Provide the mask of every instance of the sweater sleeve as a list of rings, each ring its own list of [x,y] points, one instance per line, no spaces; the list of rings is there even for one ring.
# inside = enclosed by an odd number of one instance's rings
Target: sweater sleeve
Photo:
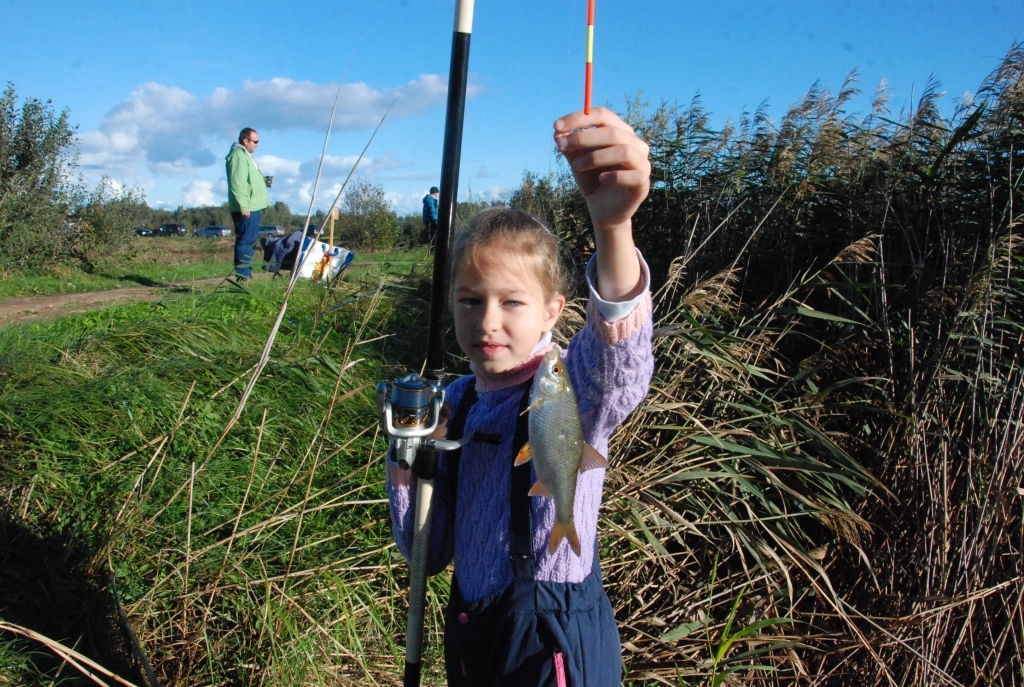
[[[434,575],[442,571],[452,561],[454,554],[454,522],[456,487],[450,468],[449,453],[440,453],[432,501],[429,551],[428,556],[428,575]],[[386,458],[386,486],[391,516],[393,535],[397,545],[407,562],[411,559],[413,544],[413,528],[417,496],[418,480],[412,469],[404,469],[393,459],[393,450],[389,449]],[[446,394],[446,401],[456,408],[466,387],[462,377],[450,385]]]
[[[612,433],[641,402],[647,394],[654,367],[652,343],[653,324],[651,295],[648,287],[644,292],[630,303],[631,307],[625,314],[622,307],[612,308],[592,296],[588,304],[586,325],[571,341],[566,357],[570,376],[577,394],[586,441],[604,455],[608,454],[608,441]],[[649,272],[641,257],[643,277],[649,288]]]

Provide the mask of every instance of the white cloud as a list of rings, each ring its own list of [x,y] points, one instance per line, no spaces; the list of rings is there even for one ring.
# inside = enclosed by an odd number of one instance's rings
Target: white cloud
[[[381,172],[396,169],[402,166],[397,154],[389,151],[380,157],[364,156],[360,162],[359,155],[338,156],[328,155],[324,156],[322,178],[343,178],[349,174],[358,160],[359,163],[356,169],[360,177],[373,178]],[[314,158],[301,165],[301,172],[304,177],[315,180],[320,158]]]
[[[182,188],[182,196],[183,204],[187,207],[197,207],[219,205],[223,202],[223,198],[216,199],[213,192],[213,183],[205,180],[195,180]]]
[[[98,129],[81,134],[78,142],[80,168],[91,181],[105,174],[137,183],[148,176],[194,176],[198,170],[220,162],[240,129],[249,125],[261,130],[311,130],[320,133],[327,127],[338,84],[275,78],[265,81],[245,81],[239,90],[218,87],[204,99],[177,87],[151,82],[138,87],[126,100],[109,109]],[[444,76],[425,74],[398,87],[375,89],[362,82],[342,85],[334,126],[336,130],[357,130],[375,126],[390,106],[390,117],[413,117],[445,102],[447,84]],[[260,155],[268,174],[296,174],[295,161]],[[364,159],[360,171],[370,174],[376,161],[378,171],[388,163],[387,156],[378,160]],[[341,157],[330,162],[347,170],[355,158]],[[479,89],[471,86],[469,96],[474,95]]]
[[[259,168],[265,175],[277,176],[298,176],[300,169],[300,163],[297,161],[270,155],[257,155],[255,158]]]
[[[412,214],[418,214],[422,212],[422,201],[423,197],[426,193],[426,188],[423,193],[403,193],[389,192],[385,193],[385,199],[391,203],[396,213],[400,216],[404,216]]]
[[[465,189],[462,194],[462,200],[470,200],[474,202],[486,201],[490,202],[507,199],[512,189],[503,185],[495,185],[481,191],[469,188]]]
[[[233,135],[244,126],[281,130],[303,128],[321,131],[327,126],[338,87],[335,83],[320,84],[277,77],[266,81],[245,81],[240,92],[217,87],[203,105],[211,124],[224,127],[223,134]],[[389,116],[401,118],[416,115],[431,107],[444,103],[447,91],[447,83],[444,77],[436,74],[425,74],[401,86],[377,90],[362,82],[342,85],[334,125],[338,129],[355,130],[375,126],[390,106]],[[472,85],[466,95],[472,97],[479,89]],[[253,121],[253,113],[259,113],[258,122]]]

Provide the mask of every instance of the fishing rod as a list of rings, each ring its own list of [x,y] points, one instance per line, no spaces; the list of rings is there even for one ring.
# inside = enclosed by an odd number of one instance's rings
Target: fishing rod
[[[453,231],[458,187],[474,4],[474,0],[456,0],[442,160],[430,314],[424,375],[409,374],[389,384],[381,381],[376,388],[381,428],[388,435],[394,458],[402,469],[413,470],[418,477],[413,528],[413,547],[410,562],[410,593],[405,652],[404,687],[419,687],[421,677],[428,550],[434,481],[436,477],[438,452],[458,449],[462,442],[429,438],[439,425],[445,393],[444,346],[450,272],[450,239]]]

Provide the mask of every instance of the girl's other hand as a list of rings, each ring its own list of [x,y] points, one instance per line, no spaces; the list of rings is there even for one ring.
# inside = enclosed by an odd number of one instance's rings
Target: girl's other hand
[[[554,124],[556,145],[570,165],[577,184],[585,198],[595,229],[600,232],[631,229],[631,217],[649,193],[651,165],[648,158],[649,146],[636,135],[631,127],[610,110],[602,107],[593,109],[589,115],[578,112],[559,118]]]
[[[453,414],[452,406],[446,402],[441,406],[440,417],[437,428],[435,430],[429,437],[435,439],[445,439],[447,434],[447,424]]]

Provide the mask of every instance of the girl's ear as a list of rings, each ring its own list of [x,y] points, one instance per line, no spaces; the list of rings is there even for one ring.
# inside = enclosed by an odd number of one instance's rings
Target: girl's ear
[[[566,300],[563,294],[558,294],[547,303],[545,310],[545,317],[542,329],[546,332],[551,331],[562,313],[566,304]]]

